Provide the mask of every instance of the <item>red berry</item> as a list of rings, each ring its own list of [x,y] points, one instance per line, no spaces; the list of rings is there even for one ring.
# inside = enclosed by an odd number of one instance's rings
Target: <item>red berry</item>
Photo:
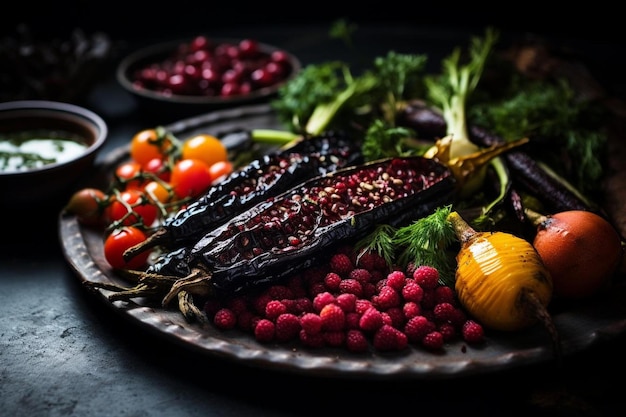
[[[322,328],[322,320],[320,316],[314,313],[305,313],[300,319],[300,323],[303,330],[310,334],[320,333]]]
[[[260,319],[257,323],[254,329],[254,333],[256,340],[262,343],[266,343],[272,341],[275,335],[275,324],[271,321],[267,319]]]
[[[366,269],[360,268],[356,268],[349,272],[348,278],[353,279],[363,284],[370,282],[372,278],[372,274]]]
[[[478,323],[472,320],[467,320],[464,324],[462,328],[462,336],[465,341],[469,343],[481,343],[484,339],[484,330],[482,326]]]
[[[347,254],[341,253],[337,253],[331,257],[330,262],[330,266],[332,271],[342,276],[343,277],[347,277],[354,268],[353,264],[350,258]]]
[[[226,330],[234,328],[237,324],[237,318],[234,312],[227,308],[222,308],[216,312],[213,321],[216,326],[221,329]]]
[[[333,295],[329,292],[326,291],[321,293],[317,294],[313,300],[313,306],[315,311],[320,312],[323,308],[325,306],[329,304],[331,304],[335,302],[335,296]]]
[[[275,333],[276,339],[280,342],[287,341],[298,337],[299,333],[301,329],[301,325],[300,321],[296,315],[289,313],[285,313],[278,316],[276,320],[275,329]]]
[[[404,273],[401,271],[393,271],[387,275],[387,285],[393,288],[397,291],[402,291],[406,281],[406,277]]]
[[[437,269],[433,267],[429,266],[422,265],[417,268],[414,273],[413,277],[418,284],[424,289],[434,289],[437,287],[439,278],[439,273]]]
[[[402,289],[402,295],[405,301],[410,302],[414,302],[418,304],[421,302],[424,294],[424,291],[420,285],[416,282],[412,280],[407,281]]]
[[[362,283],[355,279],[347,278],[349,279],[344,279],[340,282],[339,287],[339,292],[344,293],[353,294],[358,297],[361,297],[363,294],[363,288]]]
[[[410,342],[417,343],[421,341],[425,335],[435,330],[436,328],[435,324],[423,316],[417,316],[408,320],[405,326],[404,331],[408,338]]]
[[[376,350],[383,351],[400,351],[407,347],[408,343],[407,336],[399,330],[389,325],[384,325],[375,333],[373,341],[373,345]]]
[[[354,352],[365,352],[368,348],[368,342],[366,336],[359,330],[353,329],[348,331],[346,335],[346,339],[345,343],[348,350]]]
[[[443,348],[444,343],[444,339],[442,334],[438,331],[433,331],[424,336],[422,340],[422,345],[427,348],[431,350],[439,350]]]
[[[275,300],[271,300],[266,304],[265,311],[265,317],[271,320],[275,320],[278,316],[287,312],[287,308],[281,301]]]
[[[364,312],[359,321],[359,328],[367,332],[374,332],[380,328],[383,324],[383,318],[381,312],[375,308],[371,307],[371,308]]]
[[[338,305],[334,304],[326,304],[320,312],[320,316],[322,320],[322,329],[329,331],[335,331],[342,330],[345,325],[345,314],[343,310]]]

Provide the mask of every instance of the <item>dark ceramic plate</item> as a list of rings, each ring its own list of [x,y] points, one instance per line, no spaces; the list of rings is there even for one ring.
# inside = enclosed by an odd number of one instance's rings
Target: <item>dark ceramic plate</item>
[[[445,353],[435,354],[416,348],[410,348],[401,353],[389,353],[371,352],[363,354],[354,354],[338,349],[310,350],[295,344],[259,344],[250,335],[235,331],[224,332],[213,328],[203,329],[199,325],[187,323],[177,309],[165,309],[141,299],[130,302],[108,302],[106,290],[97,290],[114,311],[158,333],[171,342],[180,343],[210,356],[228,359],[251,366],[324,377],[386,379],[442,379],[490,373],[541,363],[549,364],[554,358],[549,336],[541,325],[515,334],[489,332],[485,345],[479,347],[467,346],[461,341],[445,345]],[[613,339],[626,329],[626,286],[620,285],[600,297],[571,306],[554,306],[552,312],[555,323],[562,339],[563,355],[568,356]],[[101,233],[81,226],[73,216],[61,216],[59,224],[60,239],[66,259],[82,281],[128,284],[112,271],[103,257]],[[279,128],[279,123],[268,105],[256,105],[210,113],[205,116],[185,120],[169,126],[181,138],[200,130],[220,136],[242,128]],[[123,154],[123,150],[118,154],[112,154],[110,159],[115,160]]]

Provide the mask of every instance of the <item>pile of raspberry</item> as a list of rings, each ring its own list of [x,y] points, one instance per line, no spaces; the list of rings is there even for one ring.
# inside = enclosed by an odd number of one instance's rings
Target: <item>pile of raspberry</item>
[[[327,264],[321,264],[301,272],[278,285],[274,285],[254,294],[245,294],[226,299],[210,299],[203,308],[208,317],[216,327],[223,330],[237,329],[252,334],[259,343],[283,343],[297,341],[308,348],[339,347],[352,352],[379,351],[401,351],[412,346],[430,351],[443,351],[447,342],[462,340],[468,344],[477,344],[484,341],[484,331],[481,324],[468,317],[460,305],[452,288],[440,283],[438,270],[429,266],[409,266],[406,271],[395,269],[390,271],[384,259],[374,252],[368,252],[359,257],[350,249],[343,249],[332,256]]]

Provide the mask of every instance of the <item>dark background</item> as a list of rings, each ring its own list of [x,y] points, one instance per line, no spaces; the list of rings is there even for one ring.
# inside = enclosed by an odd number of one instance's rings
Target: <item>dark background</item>
[[[382,23],[395,22],[426,26],[440,26],[471,29],[492,25],[505,30],[520,32],[531,32],[598,41],[624,40],[622,16],[617,7],[605,5],[601,2],[584,2],[579,6],[569,2],[562,6],[554,6],[545,2],[503,2],[487,6],[474,1],[456,4],[447,1],[358,3],[323,0],[316,1],[282,2],[265,1],[259,2],[178,0],[154,2],[75,0],[59,0],[42,2],[24,1],[12,2],[11,7],[4,5],[0,18],[2,32],[10,32],[19,21],[29,23],[41,33],[52,34],[63,34],[73,27],[81,27],[88,31],[105,31],[116,39],[159,37],[165,34],[186,33],[226,28],[236,25],[251,25],[272,23],[285,25],[331,22],[339,18],[347,18],[358,23]]]

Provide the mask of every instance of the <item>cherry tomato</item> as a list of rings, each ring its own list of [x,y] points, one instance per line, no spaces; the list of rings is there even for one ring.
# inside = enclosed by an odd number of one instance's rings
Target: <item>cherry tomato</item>
[[[123,257],[123,253],[129,248],[144,241],[147,237],[145,233],[137,227],[128,226],[113,230],[111,234],[106,237],[104,244],[104,254],[107,261],[114,269],[140,269],[146,265],[150,253],[149,251],[141,252],[127,262]]]
[[[161,136],[159,130],[155,129],[144,129],[135,134],[131,140],[130,147],[130,155],[132,159],[143,167],[147,165],[149,161],[155,158],[165,159],[169,150],[170,150],[173,145],[169,138]]]
[[[171,172],[166,161],[160,158],[154,158],[147,162],[144,168],[145,172],[153,174],[165,182],[169,182],[171,176]]]
[[[199,134],[188,139],[183,143],[181,153],[183,159],[195,159],[203,161],[208,167],[217,162],[228,160],[228,151],[223,142],[216,137],[208,134]]]
[[[172,197],[168,189],[161,183],[157,181],[149,181],[144,188],[146,194],[152,201],[157,202],[164,204],[170,201],[171,197]]]
[[[197,197],[207,189],[211,185],[212,177],[207,164],[201,160],[195,159],[183,159],[175,164],[172,170],[171,179],[170,183],[172,186],[176,195],[180,198],[191,197]]]
[[[115,173],[116,178],[123,184],[124,184],[123,188],[126,189],[134,188],[138,188],[142,186],[143,180],[141,177],[142,167],[138,162],[130,161],[121,164],[116,168]]]
[[[95,188],[85,188],[80,190],[79,190],[73,194],[65,207],[66,213],[74,214],[79,222],[85,225],[96,226],[104,223],[103,215],[104,209],[104,202],[106,201],[107,197],[103,191]]]
[[[209,171],[211,175],[212,182],[216,182],[222,179],[226,176],[233,172],[233,164],[229,161],[220,161],[213,164],[209,167]]]
[[[116,196],[112,197],[113,200],[106,210],[107,216],[107,221],[112,222],[121,221],[124,226],[136,225],[141,222],[144,226],[150,226],[156,219],[158,215],[158,209],[145,195],[140,189],[130,189],[124,191],[119,194],[119,198]],[[121,201],[123,201],[131,207],[134,213],[127,216],[129,212],[127,208]]]

